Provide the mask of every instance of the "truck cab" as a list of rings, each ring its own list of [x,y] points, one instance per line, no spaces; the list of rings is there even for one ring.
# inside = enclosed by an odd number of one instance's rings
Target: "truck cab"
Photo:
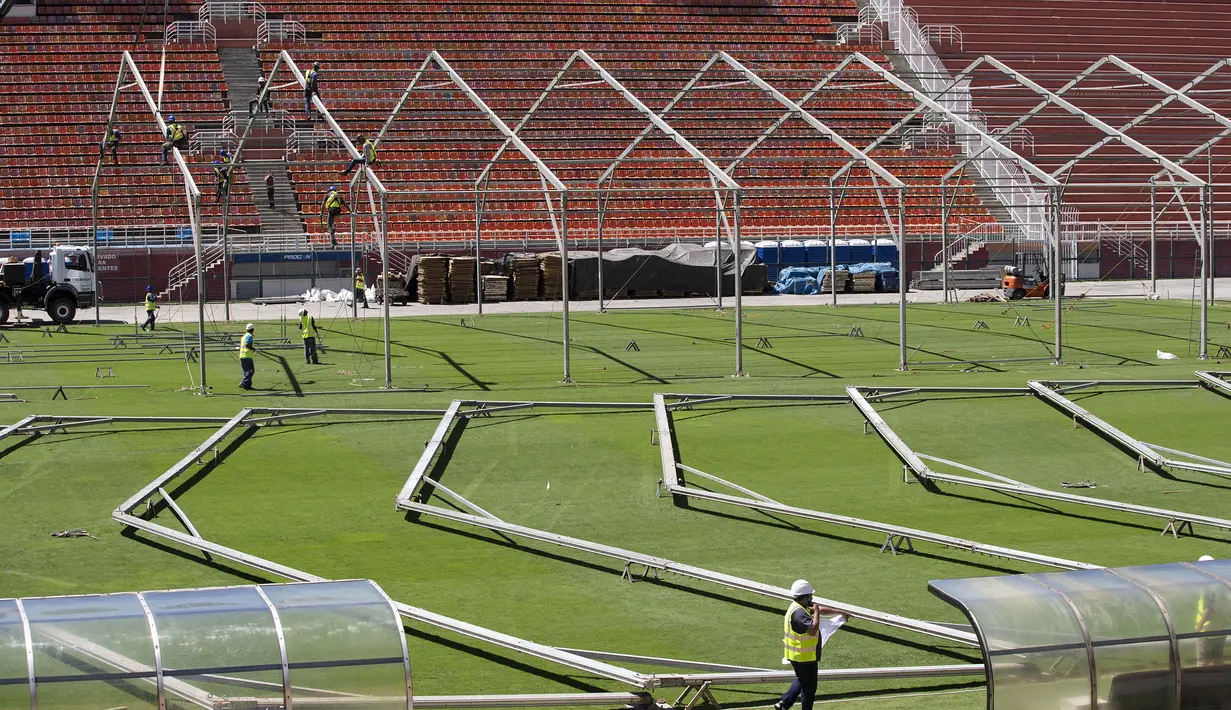
[[[7,323],[12,308],[45,310],[54,322],[59,324],[72,322],[78,309],[92,307],[95,301],[94,284],[95,261],[93,253],[86,247],[57,245],[43,258],[28,257],[21,262],[3,264],[0,268],[0,324]]]

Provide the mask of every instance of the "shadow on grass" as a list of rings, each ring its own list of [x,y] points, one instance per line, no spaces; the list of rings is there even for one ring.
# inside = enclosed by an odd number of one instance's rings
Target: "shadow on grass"
[[[403,624],[404,631],[408,636],[436,644],[454,651],[461,652],[481,660],[497,664],[511,669],[529,674],[585,692],[605,692],[607,689],[573,676],[540,668],[473,646],[420,630]]]
[[[277,579],[264,577],[243,568],[222,562],[217,559],[206,559],[203,553],[195,550],[190,552],[149,537],[138,535],[136,530],[132,528],[126,528],[121,532],[121,536],[152,548],[160,552],[172,555],[182,559],[201,564],[210,568],[241,579],[250,584],[266,584],[281,581]]]
[[[217,457],[209,460],[191,476],[181,482],[170,493],[173,499],[177,499],[191,490],[207,476],[221,463],[257,432],[257,427],[245,427],[229,441],[225,447],[219,450]],[[165,501],[160,498],[158,502],[152,506],[147,517],[155,516],[167,508]]]
[[[420,519],[417,524],[435,531],[444,532],[522,552],[553,561],[566,563],[623,579],[623,567],[616,568],[500,539],[494,539],[478,531],[465,530]],[[685,592],[711,600],[729,603],[748,609],[781,616],[782,608],[742,599],[726,594],[679,584],[662,579],[646,578],[634,582],[640,584],[650,584],[675,591]],[[977,662],[977,658],[962,653],[957,650],[937,646],[889,635],[867,628],[849,625],[843,626],[846,632],[873,640],[891,643],[917,650],[925,651],[969,662]],[[412,518],[408,512],[406,519],[411,522]],[[863,620],[855,620],[857,624]]]
[[[889,698],[899,697],[905,694],[919,696],[919,700],[926,701],[927,694],[931,692],[938,693],[980,689],[986,686],[985,681],[954,682],[932,685],[905,686],[829,693],[819,692],[830,684],[822,683],[818,688],[816,702],[829,702],[850,701],[864,699]],[[762,699],[743,702],[723,702],[722,707],[743,710],[767,706],[766,700],[777,698],[779,694],[775,691],[760,690],[729,689],[724,687],[721,692],[728,694],[761,695]]]

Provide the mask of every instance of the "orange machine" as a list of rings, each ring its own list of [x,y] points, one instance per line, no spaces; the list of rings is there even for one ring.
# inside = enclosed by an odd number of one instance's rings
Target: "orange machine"
[[[1023,268],[1014,266],[1007,266],[1002,268],[1002,285],[1003,295],[1010,300],[1019,300],[1025,298],[1047,298],[1049,294],[1049,287],[1050,283],[1047,274],[1041,269],[1037,270],[1035,278],[1027,277]]]

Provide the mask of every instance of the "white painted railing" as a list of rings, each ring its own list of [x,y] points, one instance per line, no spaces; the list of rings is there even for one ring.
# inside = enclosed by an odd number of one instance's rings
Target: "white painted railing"
[[[993,134],[999,137],[1000,142],[1006,145],[1020,154],[1025,153],[1033,155],[1035,150],[1035,140],[1032,132],[1024,127],[1019,127],[1010,132],[1006,132],[1006,126],[992,131]]]
[[[200,130],[193,133],[190,140],[189,149],[190,154],[215,153],[222,148],[232,152],[236,149],[238,141],[237,137],[231,130]]]
[[[196,21],[176,21],[167,26],[165,36],[167,42],[201,43],[206,44],[216,44],[216,31],[211,23]]]
[[[217,2],[211,1],[202,4],[198,11],[198,18],[200,22],[222,21],[236,21],[248,19],[253,19],[259,22],[266,21],[266,11],[263,5],[257,2]]]
[[[257,112],[253,125],[254,129],[279,130],[286,132],[294,131],[295,121],[287,110],[272,110],[268,112]],[[223,119],[223,128],[237,135],[243,132],[244,127],[249,119],[249,114],[244,111],[233,111],[225,115]]]
[[[329,130],[312,129],[294,130],[287,141],[287,153],[314,152],[320,151],[339,152],[343,151],[342,141]]]
[[[925,39],[934,47],[940,45],[949,45],[957,48],[959,51],[964,49],[964,40],[961,30],[955,25],[943,25],[925,25],[921,27],[921,31]]]
[[[842,44],[874,45],[878,46],[884,42],[882,26],[877,23],[857,22],[859,23],[844,23],[839,26],[836,33],[836,44]]]
[[[257,38],[257,44],[262,45],[274,41],[304,41],[306,37],[306,29],[300,22],[292,20],[267,20],[258,25]]]

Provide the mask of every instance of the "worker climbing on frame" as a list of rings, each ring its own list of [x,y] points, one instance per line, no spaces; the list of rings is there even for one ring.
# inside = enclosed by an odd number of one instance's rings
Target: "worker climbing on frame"
[[[1231,596],[1223,585],[1217,585],[1202,594],[1198,601],[1195,628],[1195,633],[1212,635],[1197,638],[1197,666],[1220,666],[1224,664],[1225,647],[1228,633],[1231,632]],[[1211,562],[1215,559],[1207,554],[1199,558],[1198,562]]]
[[[147,286],[144,302],[147,315],[146,320],[141,327],[144,332],[148,327],[150,331],[155,330],[156,313],[160,306],[153,291],[152,286]]]
[[[376,146],[373,140],[360,136],[359,140],[362,146],[360,155],[351,160],[346,169],[340,172],[340,176],[346,176],[358,165],[374,166],[378,163]]]
[[[262,98],[262,94],[265,90],[266,78],[262,76],[257,78],[256,94],[254,98],[249,101],[248,108],[248,114],[250,117],[256,112],[267,114],[272,110],[271,96],[267,91]]]
[[[318,61],[313,63],[312,67],[305,75],[304,91],[305,109],[306,118],[310,121],[313,117],[312,106],[312,96],[320,97],[320,62]]]
[[[215,199],[216,203],[221,203],[226,190],[229,174],[229,168],[219,159],[215,159],[212,166],[214,175],[215,191]]]
[[[165,141],[162,145],[162,165],[168,165],[168,153],[173,148],[177,148],[181,150],[186,150],[189,146],[189,141],[187,131],[182,125],[177,122],[175,115],[170,115],[166,124]]]
[[[793,668],[796,678],[788,690],[774,706],[775,710],[788,710],[797,700],[801,700],[801,710],[812,710],[818,683],[818,666],[820,654],[822,616],[842,613],[837,610],[824,607],[813,602],[814,589],[806,580],[801,579],[794,582],[791,588],[793,599],[784,617],[783,645],[784,649],[783,664],[789,663]]]
[[[257,350],[254,343],[254,324],[248,323],[245,328],[245,332],[241,339],[239,350],[239,357],[242,373],[242,378],[239,384],[240,389],[252,390],[252,382],[255,371],[253,355]]]
[[[320,364],[317,352],[317,340],[319,336],[319,332],[313,316],[312,317],[306,307],[298,311],[300,329],[304,347],[304,353],[306,364]]]
[[[331,247],[337,248],[336,231],[336,219],[341,213],[343,207],[350,208],[334,186],[330,186],[322,202],[321,213],[322,219],[326,219],[328,231],[330,237]]]
[[[122,142],[122,137],[119,127],[111,127],[108,131],[100,147],[100,157],[110,151],[113,162],[113,165],[118,165],[118,148]]]

